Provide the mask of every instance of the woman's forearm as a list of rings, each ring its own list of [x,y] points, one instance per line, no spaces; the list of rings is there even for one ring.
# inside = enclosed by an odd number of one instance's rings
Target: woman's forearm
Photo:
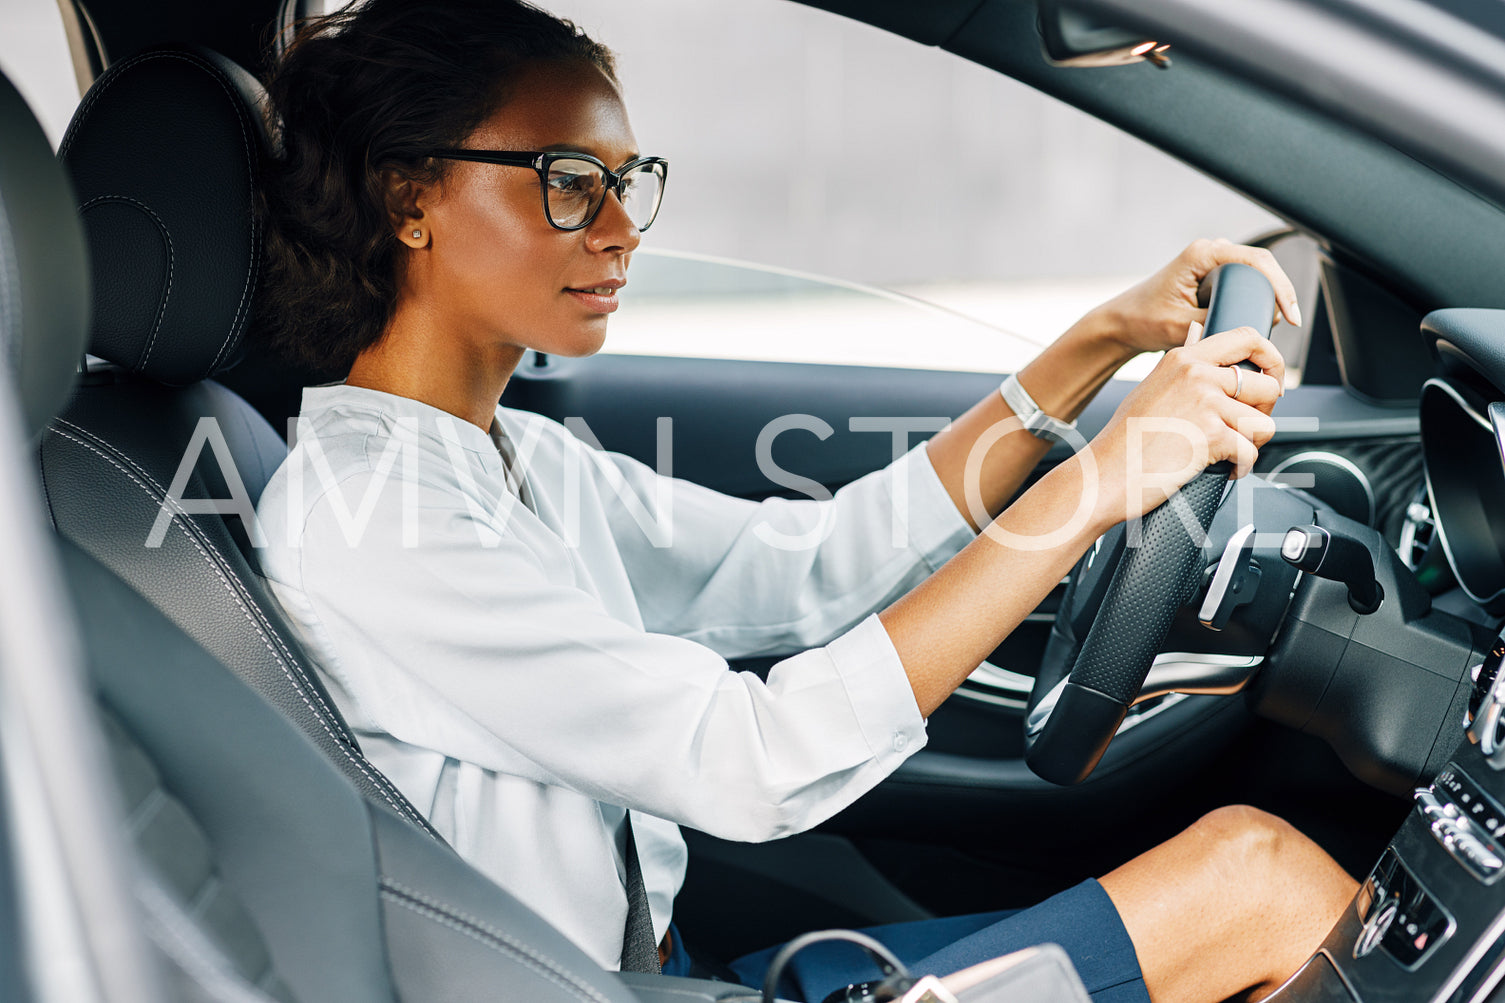
[[[1001,511],[1049,449],[1050,444],[1020,429],[999,438],[993,429],[1013,414],[998,392],[991,393],[928,442],[929,457],[954,504],[975,530],[985,522],[984,513],[972,511],[979,500],[988,518]],[[1112,321],[1104,311],[1093,311],[1079,321],[1017,374],[1021,383],[1044,412],[1065,421],[1074,420],[1117,369],[1136,353],[1113,337]],[[973,466],[971,502],[967,490],[969,459]]]
[[[1106,527],[1104,513],[1111,509],[1096,499],[1097,492],[1084,483],[1082,460],[1075,456],[1050,472],[993,522],[987,530],[919,586],[879,614],[905,669],[922,715],[927,716],[961,683],[1043,599]]]

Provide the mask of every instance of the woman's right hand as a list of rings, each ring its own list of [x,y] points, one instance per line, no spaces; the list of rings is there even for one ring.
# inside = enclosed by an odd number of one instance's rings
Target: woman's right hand
[[[1088,446],[1087,490],[1092,490],[1092,460],[1096,467],[1096,511],[1101,526],[1108,527],[1151,511],[1207,466],[1223,460],[1233,461],[1236,478],[1250,472],[1260,448],[1276,430],[1270,411],[1283,390],[1284,362],[1274,345],[1251,328],[1237,328],[1166,352],[1153,371],[1126,397],[1107,426]],[[1233,364],[1248,359],[1264,372],[1243,371],[1241,385]]]

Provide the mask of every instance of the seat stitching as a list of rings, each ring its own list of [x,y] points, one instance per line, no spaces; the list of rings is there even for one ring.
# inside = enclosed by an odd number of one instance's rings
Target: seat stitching
[[[426,896],[384,876],[380,880],[383,895],[418,913],[452,928],[498,951],[510,950],[522,956],[523,963],[557,984],[575,993],[578,997],[604,1003],[610,1003],[607,997],[558,962],[500,930],[466,913]]]
[[[255,205],[256,200],[255,167],[251,153],[251,143],[246,123],[246,111],[238,96],[232,91],[222,78],[217,68],[203,63],[195,58],[187,61],[203,65],[225,94],[235,112],[242,141],[243,162],[247,169],[247,183],[252,205],[250,216],[251,238],[251,252],[241,295],[231,326],[204,375],[208,375],[213,372],[236,335],[237,327],[247,309],[251,286],[259,265],[260,237],[259,217]]]
[[[65,158],[70,151],[79,131],[95,105],[102,96],[119,78],[127,68],[151,58],[153,54],[135,56],[125,62],[111,67],[115,72],[98,90],[92,89],[86,99],[75,114],[58,154],[59,159]]]
[[[75,115],[58,155],[60,159],[66,158],[83,124],[101,97],[129,67],[155,59],[174,59],[188,63],[208,73],[226,95],[235,111],[242,141],[244,161],[247,167],[249,190],[254,201],[256,191],[254,166],[252,162],[245,110],[238,98],[221,77],[219,69],[207,61],[189,54],[176,52],[154,52],[137,56],[111,68],[114,74],[97,91],[93,91]],[[257,269],[260,244],[259,220],[253,206],[251,217],[251,258],[235,316],[228,332],[205,373],[212,372],[235,336],[235,330],[245,310],[252,281]]]
[[[190,540],[235,598],[248,618],[254,617],[271,634],[270,638],[259,629],[258,634],[276,659],[278,652],[270,648],[272,640],[290,662],[298,660],[243,588],[238,590],[232,585],[233,577],[222,573],[229,570],[213,544],[206,540],[198,526],[176,501],[169,498],[168,492],[152,474],[130,457],[90,431],[62,417],[54,418],[54,426],[65,425],[95,444],[85,443],[54,427],[53,431],[91,449],[109,461],[129,477],[130,473],[121,468],[118,461],[124,461],[149,484],[150,488],[135,477],[130,477],[155,503],[171,503],[177,516],[173,522]],[[309,706],[311,710],[323,710],[332,717],[337,713],[316,691],[311,696],[319,701],[319,709]],[[296,686],[303,686],[303,680],[289,676]],[[109,450],[113,457],[105,455],[100,449]],[[290,672],[288,666],[282,665],[284,672]],[[346,744],[331,732],[331,736]],[[240,603],[243,596],[247,603]]]
[[[77,209],[81,217],[90,208],[107,201],[124,201],[132,204],[147,212],[158,225],[167,244],[168,266],[166,288],[161,300],[155,321],[149,336],[145,352],[133,369],[138,372],[144,369],[154,349],[155,341],[162,325],[171,295],[174,273],[175,254],[170,231],[159,215],[147,204],[129,196],[119,195],[101,195],[89,200]]]
[[[354,766],[375,785],[382,796],[399,813],[415,820],[415,808],[403,798],[395,801],[390,780],[352,751],[347,743],[340,739],[311,698],[304,685],[278,653],[256,620],[257,614],[253,614],[235,587],[189,527],[194,525],[174,502],[173,507],[182,518],[171,520],[195,548],[232,597],[284,674],[325,732]],[[84,447],[107,461],[152,498],[154,493],[143,482],[108,454],[95,446],[55,426],[65,424],[85,435],[91,434],[60,417],[54,421],[53,433]],[[163,502],[170,502],[165,491],[159,495]],[[319,704],[328,709],[320,697]],[[143,470],[143,476],[152,479]]]
[[[328,719],[338,714],[318,692],[307,687],[302,672],[293,670],[288,663],[297,663],[297,658],[273,628],[264,613],[228,571],[216,548],[205,539],[197,524],[174,501],[173,506],[178,517],[171,522],[188,538],[236,601],[279,666],[326,732],[351,762],[369,780],[396,811],[437,837],[431,825],[383,773],[374,767],[332,728]],[[66,425],[106,449],[129,465],[155,488],[155,493],[133,477],[138,486],[154,501],[168,502],[168,493],[155,478],[131,458],[84,428],[59,416],[53,424]],[[94,448],[97,452],[130,476],[116,461]],[[287,662],[270,645],[274,641]],[[73,438],[55,427],[58,434]]]
[[[493,950],[513,957],[526,967],[580,999],[605,1001],[604,997],[581,991],[581,989],[509,944],[500,942],[436,909],[414,902],[399,894],[383,889],[383,897],[424,917],[456,931]]]
[[[353,742],[346,742],[330,726],[327,718],[337,718],[337,712],[316,690],[308,689],[301,670],[294,672],[286,662],[298,663],[298,659],[271,625],[264,613],[234,577],[223,573],[229,571],[217,549],[205,539],[198,525],[174,502],[176,517],[173,522],[188,538],[234,597],[279,665],[326,731],[351,761],[378,789],[393,808],[437,838],[438,834],[429,823],[384,774],[351,749]],[[152,475],[131,458],[104,440],[78,425],[60,417],[53,423],[66,425],[94,442],[128,464],[154,488],[155,493],[140,482],[135,482],[155,501],[168,502],[168,493]],[[287,661],[283,661],[268,643],[274,641]],[[317,708],[310,702],[310,698],[318,702]]]
[[[349,745],[338,736],[320,711],[328,705],[316,694],[310,694],[302,682],[273,647],[262,627],[266,623],[263,617],[260,625],[255,620],[262,616],[253,603],[248,605],[190,528],[194,525],[178,505],[173,507],[181,517],[172,521],[192,544],[229,592],[295,690],[327,734],[356,768],[377,787],[378,791],[395,810],[414,821],[418,821],[410,804],[404,809],[405,800],[392,786],[390,780],[353,752]],[[54,427],[55,433],[86,448],[107,460],[141,488],[150,498],[153,492],[114,459],[94,446]],[[90,434],[63,419],[56,419],[58,423],[67,424],[86,435]],[[160,496],[162,501],[168,501],[164,491]],[[283,651],[292,659],[291,654],[283,645]],[[312,700],[317,698],[320,706],[316,707]]]
[[[89,450],[107,461],[145,492],[148,496],[172,504],[176,514],[183,517],[173,519],[173,524],[179,528],[230,594],[267,649],[308,708],[313,713],[328,736],[336,742],[352,763],[366,773],[366,766],[354,758],[347,744],[337,735],[313,702],[302,681],[298,679],[276,650],[242,597],[190,528],[193,524],[186,514],[162,492],[157,496],[138,478],[113,458],[92,444],[55,427],[54,433]],[[90,433],[63,419],[56,419],[57,424],[66,424],[85,435]]]

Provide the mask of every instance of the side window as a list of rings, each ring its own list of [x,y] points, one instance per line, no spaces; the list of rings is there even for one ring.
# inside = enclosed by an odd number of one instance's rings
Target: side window
[[[997,72],[849,19],[781,0],[719,5],[696,0],[540,0],[616,51],[625,97],[643,153],[666,157],[672,165],[663,210],[636,255],[605,352],[999,372],[1016,370],[1090,308],[1153,272],[1200,235],[1247,240],[1284,226],[1268,212],[1139,140]],[[284,0],[283,22],[345,6],[345,0]],[[1144,357],[1121,371],[1120,378],[1137,379],[1154,365]],[[1300,332],[1276,329],[1277,343],[1292,342]]]
[[[664,208],[633,263],[621,309],[613,319],[605,351],[994,371],[1014,370],[1093,306],[1157,269],[1199,235],[1246,239],[1281,226],[1280,221],[1240,196],[1128,135],[994,71],[854,21],[796,4],[764,2],[719,5],[690,0],[544,0],[614,50],[635,132],[644,149],[672,163]],[[1123,373],[1135,379],[1148,365]]]
[[[41,123],[55,150],[59,144],[80,98],[80,84],[76,76],[63,14],[57,0],[5,0],[0,17],[0,68],[22,94]]]

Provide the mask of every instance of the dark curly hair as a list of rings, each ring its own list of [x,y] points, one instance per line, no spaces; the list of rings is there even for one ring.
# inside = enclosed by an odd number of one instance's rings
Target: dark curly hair
[[[277,153],[268,167],[263,204],[269,233],[255,336],[275,353],[319,373],[344,374],[359,353],[379,341],[394,312],[405,260],[393,231],[387,170],[424,185],[441,180],[446,164],[419,156],[424,150],[457,146],[506,100],[508,84],[519,65],[536,60],[582,60],[616,79],[613,54],[571,23],[516,0],[369,0],[343,12],[303,22],[270,76],[268,115]]]

